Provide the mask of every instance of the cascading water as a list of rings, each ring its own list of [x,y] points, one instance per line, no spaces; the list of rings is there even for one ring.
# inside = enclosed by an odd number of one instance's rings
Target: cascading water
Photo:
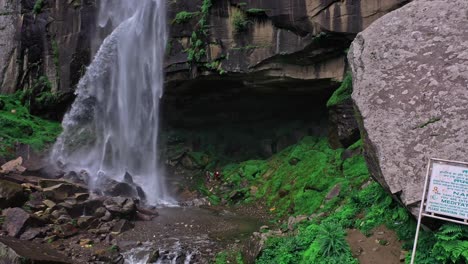
[[[98,178],[102,174],[120,181],[126,172],[130,173],[145,192],[149,204],[172,203],[171,199],[167,193],[161,171],[158,169],[157,152],[158,118],[159,101],[162,94],[163,78],[163,62],[166,40],[166,13],[164,0],[101,0],[98,18],[99,27],[113,30],[102,43],[86,73],[79,83],[76,91],[77,97],[70,110],[65,116],[62,124],[63,132],[54,146],[51,156],[51,160],[63,164],[65,170],[74,171],[86,170],[91,177],[90,181],[91,187],[95,187]]]

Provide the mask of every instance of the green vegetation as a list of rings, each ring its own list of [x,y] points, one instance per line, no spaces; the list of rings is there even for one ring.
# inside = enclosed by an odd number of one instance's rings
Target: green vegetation
[[[214,264],[224,264],[228,263],[237,264],[244,264],[241,253],[238,251],[231,250],[229,251],[224,251],[217,254],[215,260]]]
[[[347,73],[342,82],[340,86],[332,95],[327,102],[327,107],[331,107],[337,105],[350,98],[351,98],[352,90],[352,77],[350,73]]]
[[[259,48],[269,48],[273,45],[269,44],[262,44],[260,45],[249,45],[241,47],[234,47],[230,49],[235,50],[245,51],[254,49]]]
[[[50,121],[31,115],[26,107],[22,105],[18,98],[14,96],[0,95],[0,108],[0,127],[3,127],[0,131],[0,155],[9,157],[12,153],[15,143],[22,143],[27,144],[37,150],[44,148],[46,144],[54,141],[56,137],[60,134],[61,128],[59,123]]]
[[[107,250],[110,252],[119,252],[120,248],[116,245],[111,245],[113,246],[110,246]]]
[[[306,137],[299,143],[285,149],[268,160],[251,160],[236,164],[230,164],[224,167],[222,173],[225,181],[237,191],[238,195],[246,201],[261,199],[265,200],[271,211],[280,216],[304,214],[311,214],[319,208],[327,192],[334,186],[339,183],[345,188],[362,184],[368,177],[367,169],[361,156],[355,156],[343,162],[341,158],[342,149],[332,151],[325,138]],[[255,193],[251,192],[251,188],[259,190]],[[225,198],[231,197],[228,193]]]
[[[182,11],[178,13],[177,13],[173,21],[171,22],[174,24],[181,24],[186,23],[191,19],[197,15],[198,15],[198,12],[192,12]]]
[[[241,32],[246,30],[248,25],[251,22],[249,21],[248,21],[246,16],[244,12],[241,10],[237,9],[232,12],[232,25],[235,31],[237,32]]]
[[[19,91],[16,94],[16,96],[26,108],[31,111],[33,105],[35,109],[42,109],[49,108],[57,103],[58,99],[58,94],[51,92],[52,86],[49,80],[46,76],[42,76],[33,82],[33,83],[31,88]]]
[[[225,59],[224,58],[220,58],[220,59],[215,60],[209,63],[205,63],[205,67],[211,70],[216,71],[221,75],[225,74],[226,72],[221,66],[221,60]]]
[[[248,15],[252,15],[256,16],[261,15],[266,15],[266,11],[265,9],[255,8],[249,8],[251,9],[247,9],[246,12]]]
[[[42,8],[44,7],[44,0],[36,0],[36,1],[33,7],[33,13],[37,15],[38,14],[42,12]]]
[[[208,34],[207,25],[208,27],[208,21],[209,11],[212,5],[211,0],[204,0],[201,7],[200,12],[195,13],[201,16],[197,24],[197,28],[193,31],[189,40],[189,47],[185,51],[187,54],[187,59],[189,63],[196,63],[201,62],[206,55],[206,38]],[[188,11],[183,16],[187,16]]]

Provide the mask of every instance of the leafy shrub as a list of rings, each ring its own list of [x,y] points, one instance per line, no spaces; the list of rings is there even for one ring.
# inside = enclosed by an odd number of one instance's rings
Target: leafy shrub
[[[178,13],[177,13],[172,23],[178,24],[182,24],[187,22],[199,13],[195,12],[192,12],[182,11]]]
[[[34,14],[38,14],[42,12],[42,9],[44,5],[44,0],[36,0],[36,1],[33,7],[33,12]]]
[[[249,23],[244,12],[236,9],[236,10],[233,11],[232,16],[232,25],[235,31],[237,32],[241,32],[246,30]]]

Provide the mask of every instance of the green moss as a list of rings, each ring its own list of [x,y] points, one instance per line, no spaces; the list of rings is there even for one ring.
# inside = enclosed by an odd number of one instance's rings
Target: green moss
[[[337,105],[346,100],[350,98],[351,98],[352,90],[352,77],[350,73],[347,73],[342,82],[340,86],[332,95],[327,102],[327,107],[331,107]]]
[[[33,7],[33,12],[34,14],[38,14],[42,12],[42,9],[44,5],[44,0],[36,0],[36,1]]]
[[[12,96],[0,95],[0,99],[5,105],[0,111],[0,127],[3,127],[0,131],[0,155],[7,156],[12,153],[15,143],[20,143],[27,144],[37,150],[44,148],[46,144],[54,141],[61,131],[61,127],[59,123],[46,120],[31,115],[26,107],[21,104],[17,99]]]
[[[265,9],[255,8],[251,8],[246,10],[246,13],[250,15],[266,15],[266,11]]]
[[[174,24],[181,24],[186,23],[191,19],[197,15],[198,15],[198,12],[192,12],[182,11],[178,13],[177,13],[173,21],[171,22]]]

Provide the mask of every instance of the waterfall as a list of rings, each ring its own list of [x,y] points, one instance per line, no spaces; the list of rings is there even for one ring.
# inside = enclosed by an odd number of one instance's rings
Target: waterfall
[[[171,202],[164,183],[163,174],[159,169],[157,155],[157,143],[160,98],[162,94],[163,80],[163,63],[166,41],[166,17],[165,0],[99,0],[98,27],[112,31],[103,41],[77,87],[75,101],[62,122],[63,131],[54,146],[51,155],[51,160],[60,164],[67,171],[75,171],[86,170],[90,176],[90,186],[96,188],[97,179],[102,175],[118,180],[122,180],[126,172],[130,173],[137,184],[142,187],[150,204],[158,204]],[[101,42],[98,38],[95,42]]]

